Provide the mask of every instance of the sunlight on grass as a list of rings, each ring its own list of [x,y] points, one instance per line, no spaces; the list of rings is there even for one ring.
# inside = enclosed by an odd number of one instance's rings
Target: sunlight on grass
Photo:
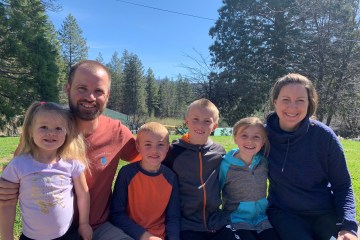
[[[342,140],[341,142],[343,146],[346,157],[349,170],[351,174],[353,187],[355,195],[356,205],[358,206],[356,214],[357,221],[360,221],[360,150],[360,142],[353,141],[347,140]],[[19,138],[17,137],[0,137],[0,173],[2,169],[1,165],[5,165],[12,157],[15,150],[18,144]],[[211,136],[212,140],[220,145],[224,146],[225,150],[228,151],[236,146],[234,143],[233,138],[228,136]],[[19,209],[17,206],[17,213],[14,232],[17,238],[21,233],[21,218]],[[170,135],[170,142],[181,137],[178,135]],[[120,161],[118,169],[120,169],[122,165],[128,164],[124,161]]]

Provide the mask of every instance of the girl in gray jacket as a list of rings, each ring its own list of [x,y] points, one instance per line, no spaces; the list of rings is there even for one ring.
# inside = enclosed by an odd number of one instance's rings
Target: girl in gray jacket
[[[223,158],[220,167],[220,172],[219,177],[223,200],[223,209],[227,214],[233,228],[241,240],[276,240],[278,238],[267,217],[266,212],[268,203],[266,198],[267,182],[267,173],[268,173],[266,156],[269,145],[265,129],[261,120],[255,117],[243,118],[234,125],[233,130],[234,141],[239,147],[229,151]]]

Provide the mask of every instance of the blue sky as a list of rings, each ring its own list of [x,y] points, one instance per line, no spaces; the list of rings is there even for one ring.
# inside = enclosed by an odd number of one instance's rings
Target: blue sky
[[[89,47],[89,59],[95,59],[101,51],[105,63],[109,62],[113,54],[116,50],[120,57],[125,49],[132,53],[137,54],[143,64],[145,72],[150,67],[153,71],[156,78],[176,78],[178,74],[187,75],[187,70],[182,65],[190,66],[195,64],[188,56],[198,57],[194,50],[199,52],[205,57],[209,56],[209,47],[213,42],[208,33],[210,28],[216,24],[214,20],[218,19],[218,10],[222,4],[222,0],[183,0],[179,1],[169,0],[128,0],[124,2],[120,0],[89,1],[69,0],[57,0],[63,9],[59,12],[49,12],[48,15],[58,31],[69,12],[75,17],[81,29]],[[209,19],[198,18],[152,9],[157,8],[201,17]],[[150,8],[130,4],[126,2],[149,6]]]

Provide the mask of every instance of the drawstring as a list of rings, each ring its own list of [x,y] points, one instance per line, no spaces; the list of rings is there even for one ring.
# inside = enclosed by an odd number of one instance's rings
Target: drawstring
[[[205,187],[205,186],[212,176],[216,171],[216,169],[213,170],[213,171],[209,176],[205,182],[199,186],[198,185],[198,189],[200,189],[204,187]]]
[[[289,148],[289,143],[290,139],[288,137],[287,148],[285,157],[282,167],[282,171],[283,173],[284,169],[287,159]]]

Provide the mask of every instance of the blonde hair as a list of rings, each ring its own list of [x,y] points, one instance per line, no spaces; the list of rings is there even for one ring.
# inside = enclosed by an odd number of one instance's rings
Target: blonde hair
[[[149,122],[144,124],[138,129],[136,141],[138,142],[141,137],[142,133],[148,132],[164,136],[166,142],[169,143],[169,132],[167,128],[163,125],[157,122]]]
[[[295,73],[290,73],[278,79],[275,83],[271,90],[271,106],[273,110],[274,108],[274,101],[277,99],[280,92],[283,87],[288,85],[291,84],[299,84],[305,87],[305,88],[307,92],[309,105],[308,104],[307,115],[309,117],[315,116],[318,105],[318,95],[315,88],[310,80],[306,77],[302,75]]]
[[[57,149],[57,154],[64,160],[70,160],[75,159],[81,161],[87,168],[89,167],[85,152],[86,148],[84,140],[82,134],[80,134],[76,127],[75,123],[75,119],[72,113],[67,109],[55,103],[49,102],[35,102],[30,106],[26,112],[24,122],[22,128],[22,133],[20,139],[20,144],[16,155],[26,154],[30,154],[36,159],[38,159],[38,148],[34,142],[32,136],[32,126],[36,117],[38,113],[43,112],[50,112],[55,114],[64,119],[66,123],[66,134],[65,141],[63,145]]]
[[[201,107],[209,110],[213,113],[215,118],[214,117],[215,123],[218,123],[219,119],[219,111],[215,104],[210,101],[210,100],[203,98],[196,100],[191,103],[190,104],[187,108],[187,110],[186,114],[187,116],[192,107]]]
[[[243,118],[234,124],[233,129],[233,136],[234,140],[237,134],[242,132],[249,127],[252,126],[259,128],[261,130],[261,134],[264,140],[264,144],[262,148],[263,154],[266,158],[268,156],[270,149],[270,144],[267,135],[266,130],[263,123],[259,118],[255,117],[246,117],[248,118]]]

